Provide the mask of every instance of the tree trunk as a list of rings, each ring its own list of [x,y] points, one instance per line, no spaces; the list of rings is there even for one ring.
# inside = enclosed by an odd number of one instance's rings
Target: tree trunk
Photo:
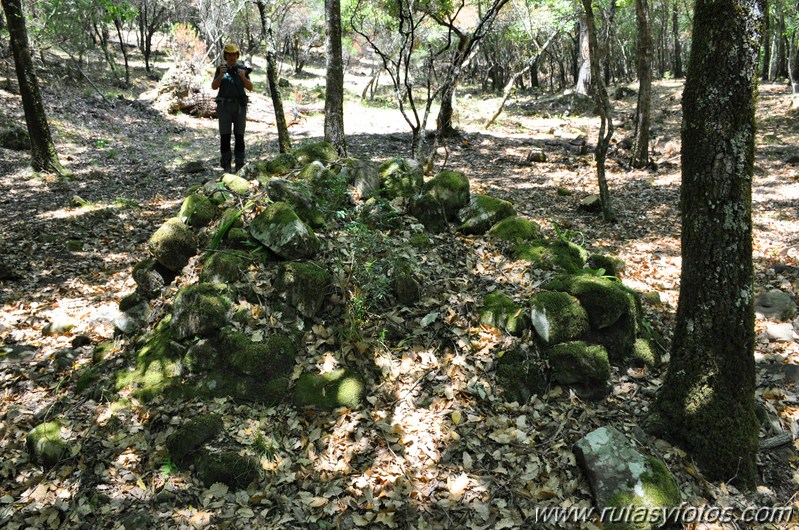
[[[771,40],[770,36],[771,30],[771,23],[770,25],[771,18],[768,7],[768,2],[766,2],[766,8],[764,13],[763,40],[763,57],[761,67],[761,80],[767,81],[769,77],[769,69],[771,61]]]
[[[682,62],[682,47],[680,38],[679,23],[679,3],[675,1],[672,10],[672,30],[674,42],[674,75],[675,79],[680,79],[684,77]]]
[[[784,4],[783,0],[778,0],[775,4],[775,18],[776,26],[774,29],[774,41],[772,47],[772,58],[769,77],[772,82],[781,77],[785,77],[786,73],[785,68],[786,53],[785,48],[785,41],[784,37],[785,27]]]
[[[585,14],[580,14],[579,19],[578,59],[579,58],[575,90],[578,94],[587,95],[591,95],[592,75],[589,39],[589,28]]]
[[[791,84],[793,94],[799,93],[799,53],[797,53],[797,35],[799,34],[799,30],[793,30],[788,37],[789,41],[788,68],[789,77]]]
[[[265,0],[259,0],[257,3],[265,42],[267,50],[266,54],[267,62],[267,82],[271,100],[273,105],[278,136],[279,153],[287,153],[291,151],[291,143],[279,88],[275,65],[276,57],[271,26],[266,13],[266,7]]]
[[[438,133],[440,137],[449,138],[458,134],[453,124],[455,89],[455,80],[448,82],[443,88],[441,94],[441,105],[437,119]]]
[[[608,149],[613,133],[613,125],[611,115],[611,110],[608,95],[600,73],[600,62],[597,51],[598,43],[591,0],[582,0],[588,36],[591,77],[593,81],[592,85],[592,93],[600,118],[600,127],[595,154],[597,169],[597,176],[603,215],[603,219],[608,222],[615,222],[615,214],[612,208],[605,171],[605,163]]]
[[[744,487],[754,487],[757,476],[756,459],[759,426],[754,407],[755,382],[751,188],[753,173],[757,71],[764,0],[696,0],[689,70],[683,98],[681,211],[682,215],[682,265],[680,293],[670,364],[654,405],[654,425],[663,429],[662,433],[686,447],[709,479],[737,482]]]
[[[326,87],[324,133],[325,140],[331,143],[342,157],[346,156],[346,144],[345,140],[343,110],[344,110],[343,83],[342,34],[340,0],[325,0],[325,9],[328,29],[327,44]]]
[[[118,17],[114,17],[114,22],[120,44],[120,49],[124,59],[125,69],[125,85],[127,88],[130,84],[130,72],[129,61],[126,46],[126,42],[124,42],[122,30],[122,21]]]
[[[20,0],[2,0],[10,35],[10,42],[13,54],[31,146],[32,166],[35,171],[44,171],[64,175],[65,171],[60,162],[53,142],[34,69],[29,46],[26,26]]]
[[[632,149],[631,165],[636,168],[642,168],[647,166],[649,161],[649,128],[652,78],[652,42],[648,19],[648,5],[647,0],[636,0],[636,15],[638,30],[638,41],[637,45],[638,57],[638,67],[639,87],[636,114],[636,129]]]

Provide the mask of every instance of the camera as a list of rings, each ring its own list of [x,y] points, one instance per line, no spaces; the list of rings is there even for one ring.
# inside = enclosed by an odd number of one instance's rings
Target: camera
[[[228,67],[227,72],[227,73],[231,75],[231,76],[238,75],[238,70],[241,69],[245,71],[248,76],[251,73],[253,69],[249,67],[237,64],[232,67]]]

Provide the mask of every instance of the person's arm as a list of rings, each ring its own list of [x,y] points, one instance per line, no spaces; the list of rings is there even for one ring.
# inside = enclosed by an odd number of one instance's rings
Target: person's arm
[[[215,90],[219,89],[223,77],[227,70],[227,65],[222,65],[224,66],[217,67],[216,75],[212,82],[212,89]]]
[[[239,68],[239,74],[243,82],[244,87],[249,91],[253,91],[253,85],[246,72],[242,67],[240,70]]]

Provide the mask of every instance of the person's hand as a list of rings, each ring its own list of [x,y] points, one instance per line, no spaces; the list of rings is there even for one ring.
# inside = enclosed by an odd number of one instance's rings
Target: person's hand
[[[246,70],[243,68],[239,68],[238,70],[238,74],[243,81],[246,77]]]

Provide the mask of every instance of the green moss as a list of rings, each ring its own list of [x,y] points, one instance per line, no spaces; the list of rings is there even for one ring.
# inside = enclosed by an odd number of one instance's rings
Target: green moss
[[[540,234],[540,226],[536,223],[517,216],[504,219],[496,224],[489,230],[488,235],[497,239],[509,242],[517,242],[533,240],[538,238]]]
[[[640,338],[635,340],[633,348],[632,357],[633,361],[640,365],[646,366],[652,368],[658,366],[661,361],[660,356],[652,347],[648,339]]]
[[[199,380],[195,386],[188,388],[185,394],[187,398],[201,398],[230,397],[238,401],[261,403],[267,405],[274,405],[286,399],[290,382],[287,377],[264,378],[263,376],[245,376],[238,373],[233,374],[229,368],[212,371]]]
[[[391,284],[392,290],[399,303],[406,306],[412,305],[419,301],[422,295],[422,287],[413,270],[410,263],[404,262],[395,264],[391,279]]]
[[[222,182],[228,190],[240,195],[245,195],[249,193],[250,189],[250,182],[247,180],[237,175],[228,173],[222,177]]]
[[[288,259],[302,259],[309,258],[317,253],[321,244],[312,228],[303,222],[289,204],[284,202],[276,202],[269,205],[254,219],[250,222],[249,229],[251,235],[268,248],[282,257]]]
[[[172,433],[166,440],[166,446],[173,461],[181,465],[187,463],[187,457],[198,449],[207,441],[212,439],[222,432],[224,426],[221,416],[214,414],[204,414],[195,417],[189,420]]]
[[[198,477],[208,487],[215,483],[220,482],[234,489],[244,489],[250,484],[259,478],[259,467],[257,462],[250,458],[242,456],[234,452],[228,451],[219,453],[203,452],[197,460],[195,467]]]
[[[590,268],[596,270],[604,270],[604,275],[618,277],[620,273],[624,270],[625,264],[623,260],[617,257],[597,254],[591,254],[587,263]]]
[[[472,195],[469,204],[459,214],[462,223],[458,230],[466,234],[482,234],[486,232],[497,223],[502,220],[516,215],[516,211],[511,203],[507,201],[486,195]]]
[[[423,188],[424,182],[422,170],[420,166],[412,164],[405,160],[400,158],[396,158],[385,161],[379,166],[378,171],[381,181],[381,193],[385,199],[392,200],[399,197],[410,198],[419,194]]]
[[[445,231],[448,226],[448,219],[441,202],[428,193],[426,193],[420,197],[414,199],[409,209],[409,213],[419,221],[429,232],[438,233]]]
[[[354,408],[359,405],[364,393],[364,384],[356,374],[344,369],[340,369],[320,375],[310,374],[303,374],[296,383],[295,392],[296,398],[300,404],[317,406],[329,409],[340,407]]]
[[[139,293],[136,292],[129,294],[122,298],[119,303],[119,310],[123,312],[128,311],[133,308],[146,301]]]
[[[427,234],[421,233],[416,233],[411,236],[409,240],[409,244],[416,249],[424,249],[428,248],[433,244],[430,238]]]
[[[288,262],[281,264],[276,283],[276,289],[284,295],[288,303],[297,309],[300,314],[309,318],[315,316],[323,306],[325,298],[333,280],[332,276],[325,268],[314,262]]]
[[[241,228],[237,228],[233,227],[226,233],[225,240],[228,246],[235,248],[242,248],[248,245],[246,244],[251,241],[249,233],[245,229]]]
[[[294,150],[293,154],[299,165],[304,165],[316,161],[320,161],[326,164],[338,160],[339,156],[335,148],[328,142],[322,141],[303,144]]]
[[[508,401],[515,401],[521,404],[526,403],[532,395],[542,393],[546,386],[546,380],[541,362],[527,354],[518,350],[512,350],[504,353],[497,362],[497,381],[499,386],[504,389],[503,397]]]
[[[200,281],[207,283],[231,283],[237,281],[243,272],[247,269],[249,262],[244,252],[212,252],[205,260],[202,271],[200,275]]]
[[[600,329],[593,329],[585,336],[586,340],[602,345],[607,350],[610,361],[615,365],[624,365],[633,357],[636,336],[635,329],[636,331],[635,321],[628,315],[623,315],[616,323],[609,327]]]
[[[525,330],[530,328],[530,319],[527,311],[515,303],[507,296],[499,292],[492,292],[485,297],[480,313],[480,319],[481,323],[502,329],[513,335],[521,335]]]
[[[462,173],[458,171],[449,171],[445,170],[440,172],[434,177],[424,184],[424,189],[427,194],[438,203],[448,221],[454,220],[459,210],[468,204],[470,197],[470,186],[468,178]]]
[[[99,371],[95,368],[89,367],[82,371],[76,382],[75,391],[78,394],[83,394],[87,390],[95,385],[98,381],[100,376]]]
[[[95,346],[92,356],[92,364],[98,364],[106,360],[115,349],[115,345],[113,341],[105,341]]]
[[[217,283],[200,283],[185,287],[179,291],[174,301],[172,326],[178,339],[184,339],[195,335],[208,336],[215,334],[224,326],[227,320],[227,314],[232,304],[228,288],[225,284]]]
[[[587,311],[592,328],[601,329],[609,327],[616,323],[623,315],[631,316],[634,323],[636,312],[635,297],[620,283],[601,277],[589,275],[571,275],[569,276],[561,276],[541,286],[549,290],[567,292],[576,297]]]
[[[271,175],[284,175],[288,173],[292,170],[297,167],[298,163],[297,157],[290,153],[281,153],[266,163],[266,172]]]
[[[167,316],[144,339],[144,344],[136,354],[135,365],[130,369],[124,369],[116,372],[115,390],[120,390],[131,385],[136,388],[134,395],[148,399],[160,394],[179,381],[179,376],[182,370],[180,361],[182,354],[182,348],[175,340],[174,332],[171,326],[171,317]]]
[[[232,366],[242,373],[247,375],[273,378],[279,376],[288,374],[293,366],[296,353],[296,347],[290,339],[284,336],[276,335],[267,336],[260,342],[254,342],[242,333],[226,329],[221,333],[220,342],[224,345],[225,351],[231,352],[229,359]]]
[[[241,216],[242,209],[234,208],[226,208],[222,213],[220,217],[219,224],[220,229],[224,227],[229,225],[228,229],[235,228],[240,228],[244,225]]]
[[[662,521],[663,508],[678,507],[681,502],[681,495],[676,482],[666,466],[658,459],[650,456],[646,458],[648,469],[639,478],[640,487],[636,486],[634,490],[616,493],[608,502],[608,507],[624,509],[628,514],[625,521],[604,521],[604,528],[612,530],[650,530],[659,526]]]
[[[65,457],[68,451],[68,447],[61,435],[61,429],[64,423],[60,420],[56,420],[45,423],[39,425],[29,432],[26,438],[26,446],[32,461],[48,468],[56,465],[61,459]]]
[[[556,344],[547,351],[547,356],[553,371],[552,376],[553,380],[566,385],[584,384],[593,385],[606,385],[610,377],[610,365],[607,352],[602,346],[581,341],[573,341]]]
[[[202,194],[192,194],[185,199],[179,211],[179,217],[190,226],[197,227],[207,226],[213,220],[217,213],[217,205]]]
[[[531,317],[532,323],[539,337],[547,344],[555,344],[576,339],[582,336],[590,330],[588,315],[577,299],[567,293],[559,292],[539,292],[531,300]]]
[[[188,227],[176,217],[165,222],[151,237],[148,242],[149,249],[155,259],[171,271],[178,272],[188,263],[189,258],[197,252],[197,242],[194,235]]]
[[[581,270],[587,262],[588,254],[584,248],[570,241],[557,240],[551,244],[551,248],[554,253],[554,258],[553,263],[557,266],[569,272],[573,272]]]

